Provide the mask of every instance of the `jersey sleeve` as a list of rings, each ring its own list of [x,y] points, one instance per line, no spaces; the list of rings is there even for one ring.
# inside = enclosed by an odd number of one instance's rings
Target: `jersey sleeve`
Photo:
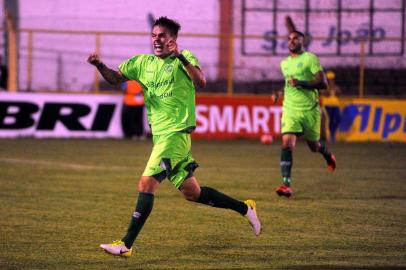
[[[127,79],[132,80],[137,80],[139,79],[142,61],[142,55],[137,55],[121,63],[118,67],[119,70]]]
[[[285,62],[283,59],[280,63],[280,68],[281,74],[282,74],[284,78],[286,78],[285,69]]]
[[[310,59],[309,57],[310,65],[310,70],[312,74],[315,74],[320,71],[323,71],[323,69],[321,65],[318,57],[314,55],[311,55]]]
[[[200,64],[199,61],[195,55],[191,52],[187,50],[183,50],[182,53],[184,56],[192,65],[200,68]]]

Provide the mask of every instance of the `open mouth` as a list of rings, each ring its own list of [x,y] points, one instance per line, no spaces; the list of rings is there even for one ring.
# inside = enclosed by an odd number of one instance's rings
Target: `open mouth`
[[[163,45],[158,43],[155,43],[154,46],[154,50],[157,52],[162,52],[163,50]]]

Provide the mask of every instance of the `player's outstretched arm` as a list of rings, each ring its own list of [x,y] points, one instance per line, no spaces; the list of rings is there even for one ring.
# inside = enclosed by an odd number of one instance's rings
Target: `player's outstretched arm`
[[[197,86],[201,88],[204,88],[206,84],[206,79],[202,71],[197,67],[193,65],[179,52],[177,44],[175,40],[170,40],[168,44],[169,48],[173,55],[177,57],[182,63],[185,67],[187,71],[195,86]]]
[[[91,54],[90,54],[87,60],[89,63],[95,66],[106,81],[113,85],[117,85],[127,81],[127,77],[126,79],[121,72],[108,68],[100,59],[99,55],[95,54],[97,53],[93,53]]]
[[[182,60],[181,60],[185,67],[195,86],[197,86],[201,88],[204,88],[206,84],[206,80],[204,75],[202,71],[197,67],[189,63],[185,65]],[[182,55],[180,55],[180,58],[185,58],[186,62],[188,60]]]
[[[293,78],[288,79],[288,83],[292,86],[305,89],[326,89],[327,87],[327,85],[325,77],[323,72],[321,71],[320,71],[316,73],[315,76],[314,80],[308,81],[297,80]]]

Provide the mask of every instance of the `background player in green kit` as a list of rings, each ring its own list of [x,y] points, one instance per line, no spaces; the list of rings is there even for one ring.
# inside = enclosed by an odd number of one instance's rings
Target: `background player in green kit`
[[[285,81],[282,122],[282,147],[280,164],[283,181],[283,185],[279,187],[276,191],[278,195],[289,197],[292,195],[291,181],[292,157],[292,152],[295,146],[298,135],[303,135],[311,151],[321,153],[327,162],[328,170],[332,172],[336,168],[336,161],[334,156],[326,147],[319,142],[321,117],[318,99],[318,89],[326,89],[325,77],[317,56],[309,52],[304,51],[304,35],[298,31],[291,31],[288,37],[288,47],[291,54],[281,62],[281,68]]]
[[[190,51],[184,50],[180,54],[176,40],[180,26],[177,22],[162,16],[155,22],[152,29],[151,38],[154,54],[143,54],[135,56],[125,61],[119,66],[118,71],[109,68],[102,62],[97,54],[91,54],[87,61],[97,67],[102,76],[111,84],[118,84],[128,80],[136,80],[143,86],[146,106],[153,136],[153,147],[151,155],[138,184],[138,201],[126,234],[121,240],[115,241],[111,244],[102,244],[101,248],[111,254],[127,257],[131,256],[133,243],[153,208],[154,194],[160,183],[166,178],[177,188],[181,191],[187,200],[216,207],[234,210],[247,218],[255,235],[260,235],[261,225],[256,213],[256,206],[254,200],[239,201],[209,187],[200,187],[193,173],[198,166],[191,154],[191,133],[194,129],[196,124],[195,115],[195,86],[204,87],[206,82],[197,59]]]

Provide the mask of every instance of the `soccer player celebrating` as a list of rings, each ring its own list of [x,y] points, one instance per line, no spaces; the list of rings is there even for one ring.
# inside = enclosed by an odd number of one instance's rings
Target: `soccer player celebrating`
[[[132,253],[132,246],[153,208],[154,194],[161,182],[166,178],[181,192],[187,200],[219,208],[231,209],[239,213],[247,219],[250,224],[255,235],[259,235],[261,231],[261,225],[256,213],[256,203],[252,200],[240,201],[230,197],[210,187],[201,187],[194,175],[194,171],[198,166],[191,154],[191,133],[195,128],[195,86],[204,87],[206,83],[206,79],[200,67],[198,59],[188,50],[178,51],[177,37],[180,26],[176,21],[161,16],[152,26],[151,40],[154,54],[140,54],[125,61],[118,67],[118,71],[109,68],[102,62],[97,54],[91,54],[87,61],[95,66],[104,78],[110,83],[116,85],[128,80],[136,80],[143,86],[146,106],[153,136],[153,149],[145,169],[138,183],[138,200],[126,234],[122,239],[109,244],[100,245],[106,252],[119,256],[130,257]]]
[[[328,171],[333,172],[336,166],[336,161],[335,157],[326,147],[319,142],[320,138],[320,120],[321,118],[318,100],[318,89],[326,89],[325,77],[317,56],[304,50],[304,34],[295,30],[290,32],[288,39],[288,47],[291,54],[281,62],[281,68],[285,81],[282,122],[282,146],[280,164],[283,181],[283,185],[279,187],[276,191],[279,196],[289,197],[292,195],[291,180],[291,171],[293,162],[292,153],[295,146],[298,135],[303,135],[311,151],[321,153],[327,162]]]

